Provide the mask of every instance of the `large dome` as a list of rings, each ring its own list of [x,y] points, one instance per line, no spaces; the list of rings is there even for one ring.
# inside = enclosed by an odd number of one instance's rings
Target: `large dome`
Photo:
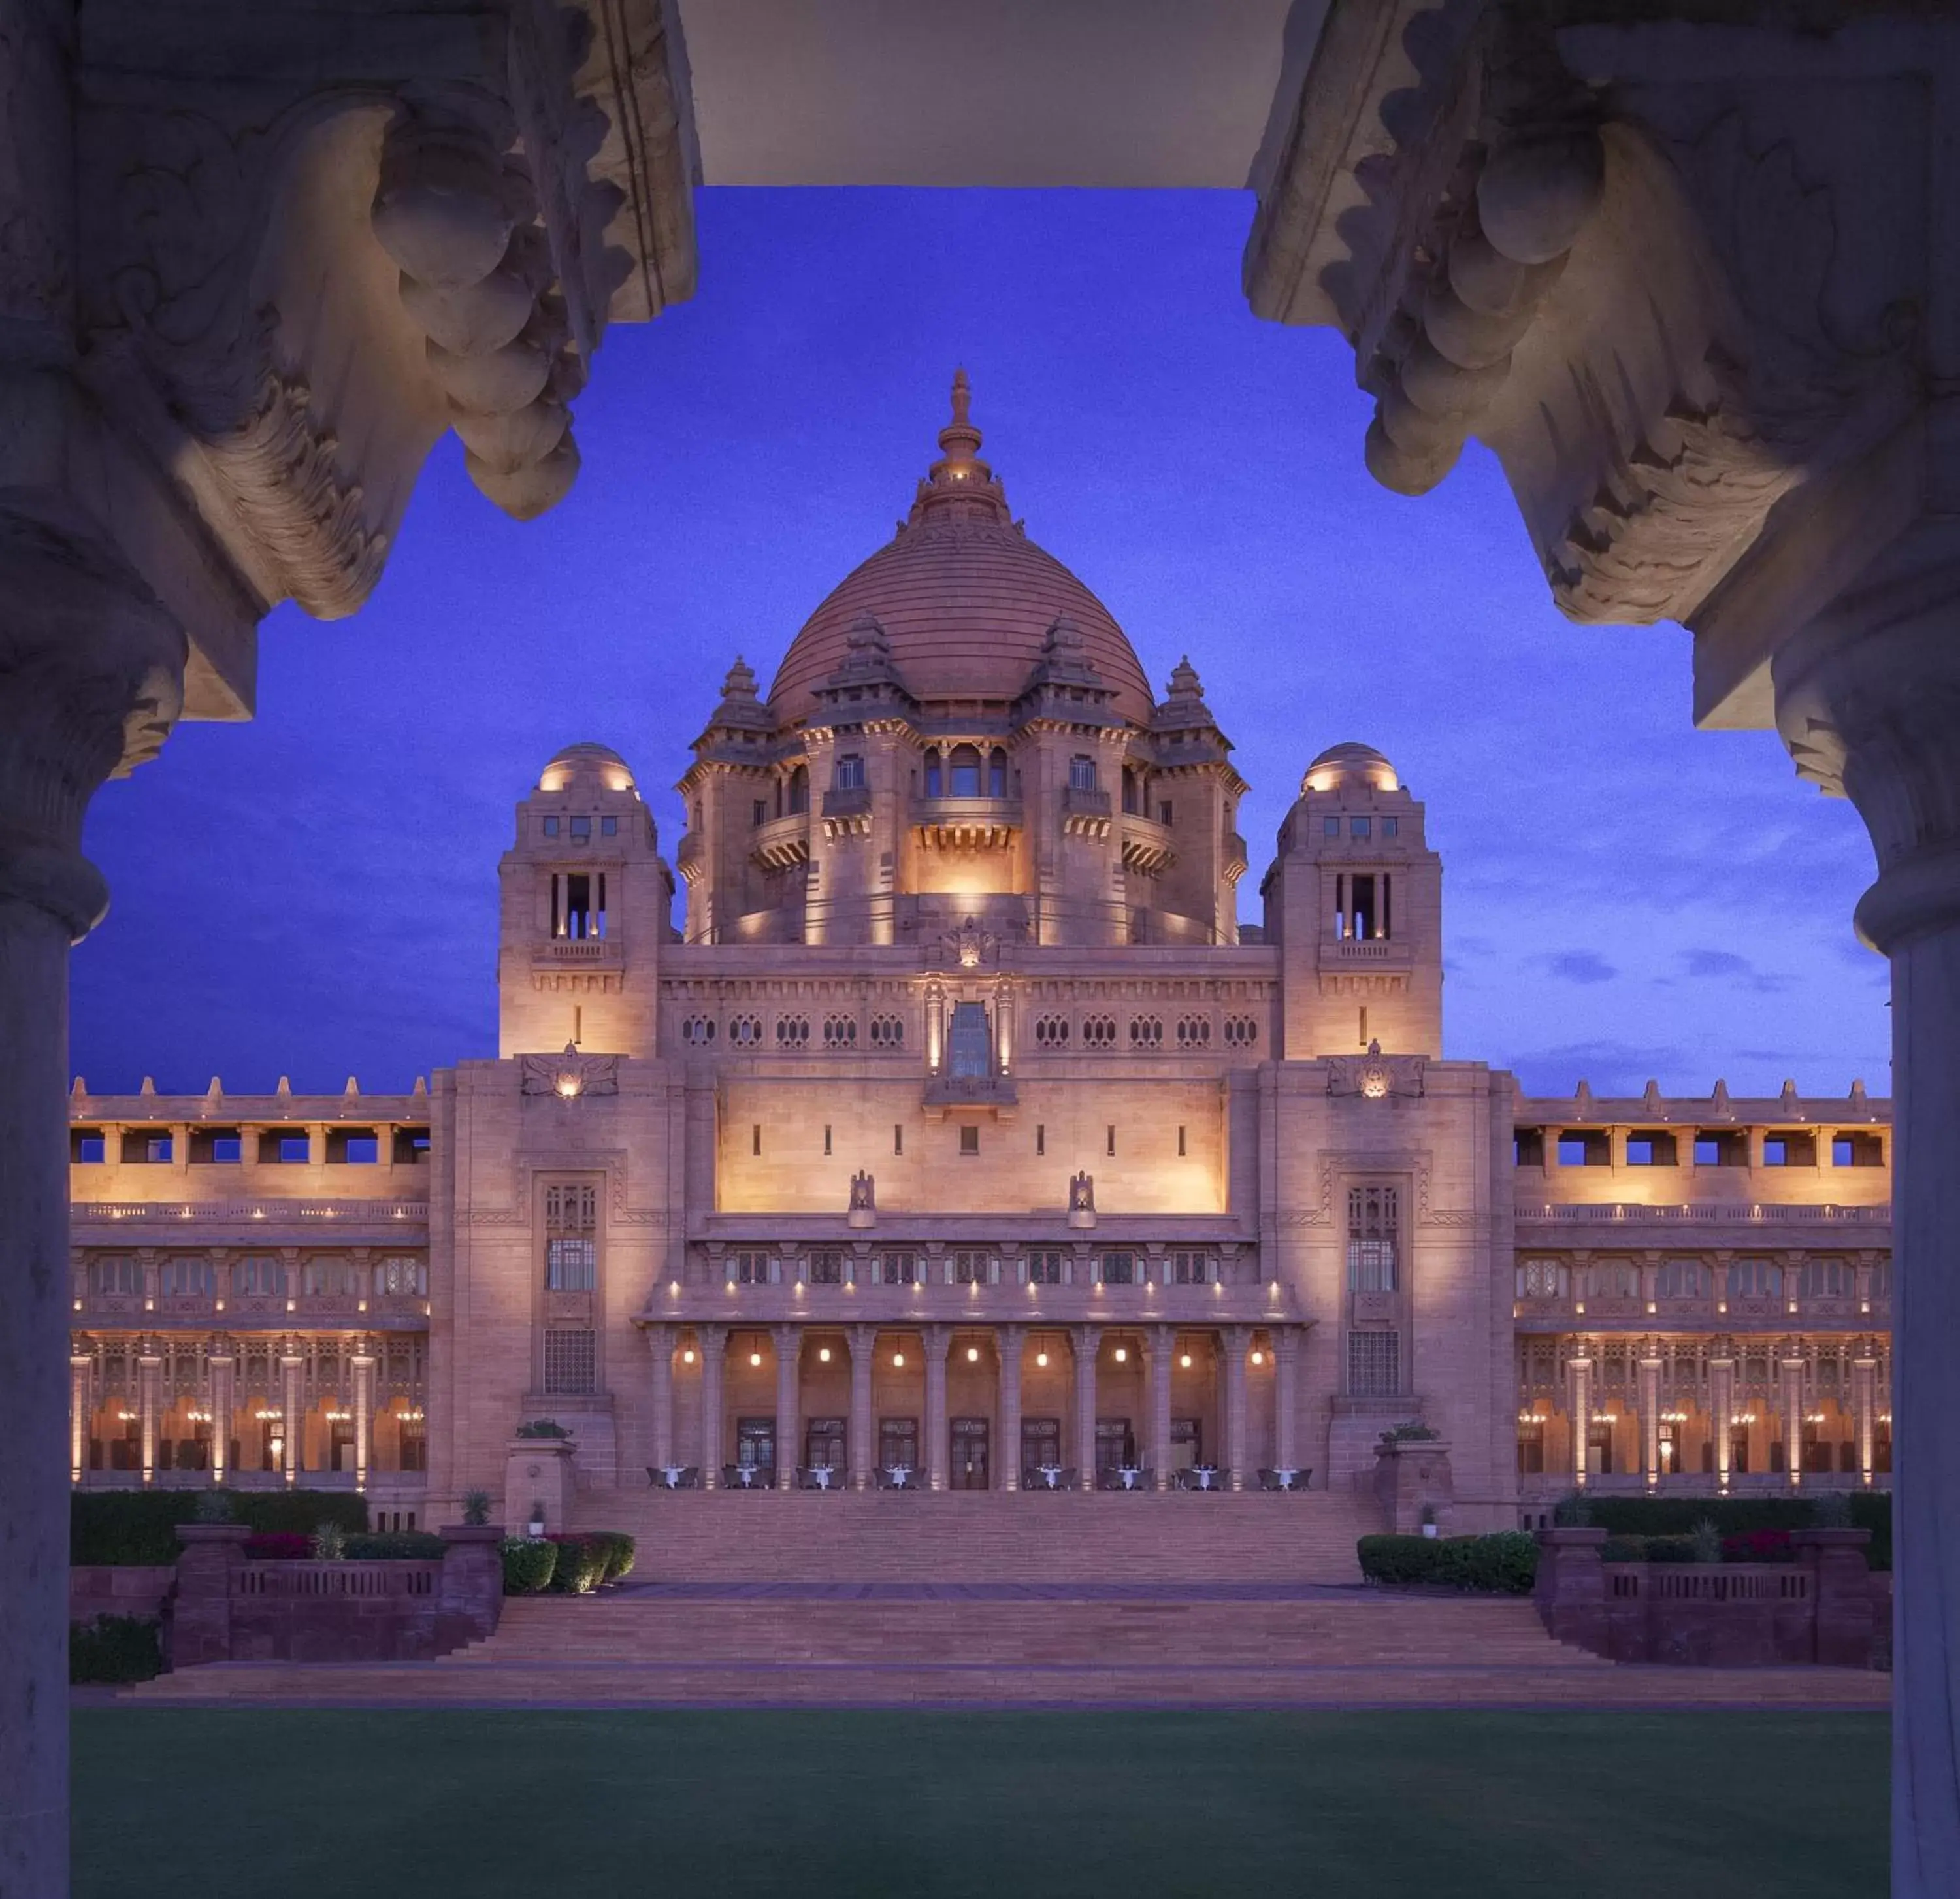
[[[977,454],[982,436],[967,419],[968,389],[963,371],[954,382],[953,422],[938,437],[943,454],[921,483],[909,518],[892,541],[853,570],[817,608],[788,648],[768,695],[772,714],[783,724],[808,718],[818,710],[813,691],[846,661],[852,629],[873,617],[886,635],[891,661],[908,690],[919,699],[1012,700],[1026,687],[1057,619],[1068,620],[1080,638],[1080,654],[1116,693],[1114,710],[1141,726],[1150,724],[1154,705],[1146,675],[1129,642],[1106,607],[1074,574],[1029,539],[1011,521],[1000,484]]]

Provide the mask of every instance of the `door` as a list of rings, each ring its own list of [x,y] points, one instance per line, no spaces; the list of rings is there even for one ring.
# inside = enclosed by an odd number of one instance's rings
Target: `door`
[[[1033,1487],[1039,1480],[1036,1474],[1043,1467],[1052,1469],[1061,1467],[1060,1419],[1047,1416],[1024,1416],[1022,1421],[1020,1453],[1023,1487]]]
[[[846,1420],[838,1418],[811,1419],[807,1428],[805,1464],[810,1469],[826,1467],[841,1472],[846,1468]]]
[[[957,1490],[985,1490],[989,1488],[989,1420],[983,1417],[955,1417],[950,1420],[951,1454],[950,1488]]]
[[[776,1462],[775,1426],[774,1417],[743,1417],[737,1419],[737,1467],[752,1467],[759,1472],[767,1472],[773,1479]]]
[[[1201,1421],[1195,1416],[1172,1419],[1171,1446],[1171,1470],[1186,1469],[1202,1462]]]
[[[1096,1426],[1096,1469],[1099,1480],[1105,1473],[1135,1464],[1131,1421],[1126,1418],[1098,1418]]]
[[[914,1417],[881,1417],[879,1422],[879,1467],[888,1470],[900,1467],[915,1471],[918,1467],[918,1420]]]

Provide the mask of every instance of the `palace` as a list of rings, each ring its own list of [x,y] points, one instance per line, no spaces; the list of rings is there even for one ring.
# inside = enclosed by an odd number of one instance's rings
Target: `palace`
[[[1336,744],[1309,763],[1261,883],[1262,922],[1239,923],[1240,777],[1195,669],[1181,661],[1160,700],[1108,609],[1012,519],[959,378],[940,450],[894,538],[845,578],[792,641],[766,696],[738,659],[682,777],[683,906],[628,763],[603,745],[571,745],[545,766],[501,865],[500,1057],[460,1062],[408,1095],[160,1096],[72,1095],[72,1479],[77,1484],[358,1486],[388,1523],[428,1522],[478,1486],[527,1515],[541,1457],[565,1473],[549,1510],[678,1472],[688,1486],[1205,1487],[1373,1495],[1382,1432],[1417,1420],[1437,1434],[1442,1519],[1460,1530],[1531,1522],[1575,1484],[1672,1491],[1889,1483],[1892,1127],[1885,1101],[1810,1096],[1529,1099],[1503,1071],[1442,1054],[1442,866],[1395,766],[1365,744]],[[568,1448],[513,1434],[542,1418],[569,1432]]]

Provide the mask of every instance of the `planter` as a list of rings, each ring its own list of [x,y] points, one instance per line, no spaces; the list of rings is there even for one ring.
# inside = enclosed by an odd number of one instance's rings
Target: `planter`
[[[1440,1526],[1433,1521],[1427,1521],[1420,1525],[1421,1535],[1427,1538],[1437,1538],[1440,1534]]]
[[[528,1522],[526,1529],[527,1536],[533,1540],[541,1539],[545,1535],[545,1525],[542,1518],[536,1518]]]

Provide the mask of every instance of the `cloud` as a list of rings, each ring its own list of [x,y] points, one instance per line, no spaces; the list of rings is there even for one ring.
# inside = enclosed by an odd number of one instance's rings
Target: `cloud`
[[[1685,951],[1682,960],[1687,976],[1698,980],[1734,983],[1760,995],[1780,993],[1793,986],[1796,979],[1791,976],[1758,972],[1749,959],[1732,952],[1702,948]]]
[[[1579,984],[1596,984],[1613,981],[1619,976],[1619,970],[1598,954],[1588,950],[1552,954],[1541,959],[1551,974],[1561,980]]]

